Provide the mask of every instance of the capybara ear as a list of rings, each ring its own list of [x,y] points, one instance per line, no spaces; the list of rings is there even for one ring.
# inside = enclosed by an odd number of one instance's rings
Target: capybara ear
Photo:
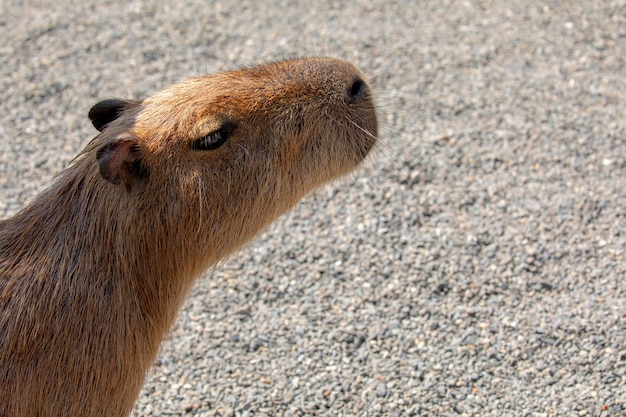
[[[106,180],[113,184],[118,185],[123,183],[127,191],[140,184],[148,177],[149,171],[143,159],[142,152],[139,145],[134,137],[129,135],[124,135],[113,139],[100,146],[96,153],[96,158],[98,162],[100,175]]]
[[[99,102],[91,108],[88,115],[93,125],[98,131],[102,131],[108,124],[116,119],[127,109],[135,106],[140,103],[139,101],[114,99],[108,99]]]

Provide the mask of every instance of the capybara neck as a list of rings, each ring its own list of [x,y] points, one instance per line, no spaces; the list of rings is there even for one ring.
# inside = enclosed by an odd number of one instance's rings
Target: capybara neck
[[[15,217],[0,222],[0,416],[124,416],[129,414],[147,371],[194,280],[205,271],[240,248],[312,190],[356,168],[376,143],[377,128],[373,97],[362,73],[346,62],[322,57],[287,61],[195,78],[168,88],[143,101],[106,100],[94,105],[88,116],[100,132],[54,182]]]

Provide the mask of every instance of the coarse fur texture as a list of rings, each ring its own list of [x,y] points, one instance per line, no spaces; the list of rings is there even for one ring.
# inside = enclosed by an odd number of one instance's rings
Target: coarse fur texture
[[[329,58],[311,58],[286,61],[195,78],[169,87],[144,101],[105,100],[92,108],[89,117],[100,132],[50,186],[14,217],[0,222],[0,417],[128,416],[164,334],[169,330],[184,299],[195,279],[248,241],[315,188],[356,168],[376,143],[377,124],[373,98],[362,74],[349,63]],[[208,151],[191,145],[207,138],[221,141]]]

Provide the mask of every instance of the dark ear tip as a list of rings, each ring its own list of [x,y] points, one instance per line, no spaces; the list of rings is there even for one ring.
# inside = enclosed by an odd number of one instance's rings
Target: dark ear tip
[[[89,111],[88,115],[93,125],[98,131],[102,131],[106,126],[108,124],[117,118],[132,102],[127,100],[113,99],[108,99],[96,103]]]

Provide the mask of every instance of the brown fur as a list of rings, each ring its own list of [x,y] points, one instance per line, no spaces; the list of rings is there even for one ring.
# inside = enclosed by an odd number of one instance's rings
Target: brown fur
[[[128,416],[164,334],[168,331],[192,283],[205,270],[229,255],[315,188],[356,168],[376,142],[377,128],[373,99],[361,73],[348,63],[323,57],[288,61],[191,79],[166,89],[143,101],[114,103],[111,108],[95,106],[91,115],[94,125],[102,131],[48,189],[14,217],[0,222],[0,417]],[[226,122],[237,125],[230,138],[215,150],[192,150],[189,143],[221,128]]]

